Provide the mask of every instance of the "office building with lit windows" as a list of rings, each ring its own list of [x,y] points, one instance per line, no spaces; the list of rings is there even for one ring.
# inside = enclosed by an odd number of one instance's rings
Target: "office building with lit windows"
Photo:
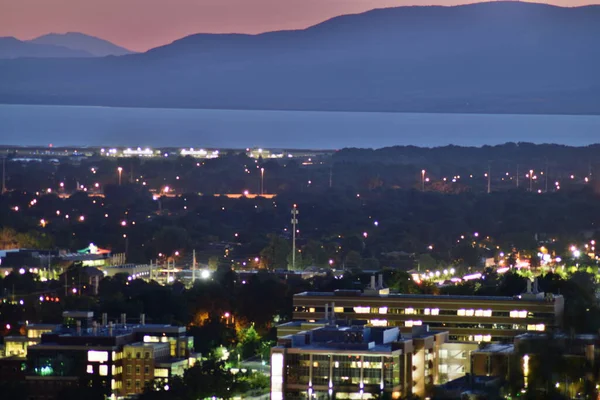
[[[61,392],[71,386],[83,385],[94,388],[106,398],[114,398],[135,395],[141,393],[145,385],[155,378],[160,378],[167,382],[170,377],[182,374],[185,369],[191,367],[199,357],[193,350],[193,337],[187,337],[185,327],[167,325],[145,324],[145,317],[141,314],[139,322],[130,325],[123,313],[119,324],[108,320],[107,315],[103,314],[101,323],[94,321],[93,312],[63,312],[63,324],[53,331],[42,334],[40,342],[27,348],[25,379],[30,400],[50,400],[59,399]]]
[[[294,295],[293,302],[294,307],[293,319],[297,321],[315,322],[325,318],[327,305],[331,305],[336,317],[341,320],[365,320],[369,325],[376,326],[398,327],[403,331],[413,327],[427,324],[432,331],[439,330],[448,331],[450,342],[492,342],[496,343],[511,342],[515,336],[529,332],[542,332],[548,329],[561,327],[564,307],[564,298],[560,295],[538,293],[535,289],[514,297],[484,296],[434,295],[391,294],[388,289],[378,289],[371,287],[364,291],[356,290],[338,290],[334,292],[306,292]]]
[[[338,326],[331,321],[326,326],[294,334],[279,339],[277,345],[271,349],[271,400],[285,399],[290,400],[312,398],[365,399],[378,397],[385,393],[395,398],[403,398],[412,394],[424,396],[430,393],[432,386],[439,382],[439,351],[448,336],[448,332],[429,332],[426,326],[414,327],[410,333],[401,334],[398,328],[358,326]]]

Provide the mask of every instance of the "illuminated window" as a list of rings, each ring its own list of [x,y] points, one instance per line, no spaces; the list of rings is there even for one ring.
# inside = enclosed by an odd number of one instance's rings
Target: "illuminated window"
[[[522,311],[514,310],[509,312],[511,313],[509,314],[511,318],[526,318],[527,316],[527,311]]]
[[[527,326],[527,330],[530,331],[544,331],[545,329],[545,325],[543,324],[528,324]]]
[[[159,338],[154,336],[145,335],[143,338],[143,341],[148,343],[149,342],[154,343],[158,343],[159,342]]]
[[[434,308],[432,309],[431,310],[431,315],[439,315],[439,308]]]
[[[314,307],[310,307],[309,310],[310,313],[314,313],[316,311]]]
[[[154,376],[158,378],[158,377],[163,378],[168,378],[169,374],[169,370],[166,368],[156,368],[154,372]]]
[[[102,376],[107,376],[108,374],[108,366],[106,365],[100,365],[99,368],[99,375]]]
[[[413,322],[412,320],[408,320],[406,321],[405,322],[405,327],[411,327],[413,326]]]
[[[410,315],[415,314],[415,312],[414,308],[406,308],[405,310],[405,314]]]
[[[421,320],[417,320],[413,322],[413,325],[416,326],[420,326],[422,325],[422,321]]]
[[[342,307],[334,307],[333,310],[335,313],[342,313],[344,312],[344,308]]]
[[[373,319],[369,321],[370,325],[375,326],[384,326],[382,327],[388,326],[388,322],[387,320],[377,319]]]
[[[466,314],[466,310],[464,309],[461,309],[457,310],[457,315],[460,316],[465,316]]]
[[[439,351],[439,357],[442,358],[446,358],[448,355],[448,351],[444,349],[443,349]]]
[[[426,315],[430,315],[431,314],[431,310],[429,308],[425,308],[424,310],[424,314]]]
[[[366,314],[370,313],[370,309],[369,307],[365,307],[357,306],[353,308],[354,312],[358,314]]]
[[[108,352],[106,351],[99,351],[89,350],[88,353],[88,361],[91,362],[107,362],[108,360]]]
[[[491,342],[491,335],[484,335],[483,337],[483,341],[486,342]]]
[[[483,310],[479,309],[475,311],[475,316],[481,317],[482,315],[483,317]]]
[[[87,372],[89,374],[93,374],[94,372],[94,370],[93,365],[87,365],[86,373]]]
[[[446,364],[440,364],[439,367],[439,372],[442,373],[447,373],[448,371],[448,365]]]
[[[466,316],[474,316],[474,311],[473,309],[470,309],[466,310]]]
[[[379,314],[387,314],[388,310],[388,307],[379,307]]]
[[[518,316],[519,314],[519,318],[526,318],[527,316],[527,311],[519,311]]]
[[[474,335],[474,341],[481,342],[483,339],[483,335]]]
[[[484,310],[483,312],[483,316],[486,317],[491,317],[492,315],[492,310]]]

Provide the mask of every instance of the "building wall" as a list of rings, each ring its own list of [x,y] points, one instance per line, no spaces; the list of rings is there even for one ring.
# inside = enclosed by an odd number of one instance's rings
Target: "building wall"
[[[452,341],[492,342],[511,341],[514,336],[530,331],[534,332],[545,331],[547,327],[561,325],[563,302],[562,296],[554,297],[554,301],[531,299],[495,298],[467,296],[461,299],[456,296],[355,296],[299,294],[294,297],[294,308],[293,319],[298,320],[319,320],[325,317],[325,305],[335,303],[334,313],[341,319],[366,320],[375,325],[397,326],[407,328],[414,326],[427,324],[434,330],[448,330]]]
[[[133,395],[142,393],[146,385],[155,378],[155,362],[168,358],[170,354],[170,347],[168,343],[163,344],[147,345],[125,345],[123,351],[124,356],[123,361],[123,383],[120,391],[121,395]]]
[[[391,394],[393,398],[404,398],[412,394],[422,397],[428,396],[435,381],[439,380],[435,362],[439,356],[438,351],[441,347],[437,345],[433,335],[421,340],[413,348],[413,341],[405,340],[394,345],[396,349],[388,353],[366,352],[347,350],[313,350],[309,349],[276,347],[271,350],[271,400],[306,398],[310,393],[317,398],[330,398],[335,393],[335,398],[375,398],[383,391]]]
[[[443,384],[447,382],[461,377],[468,373],[471,373],[471,354],[478,349],[478,344],[470,342],[453,342],[449,343],[443,343],[439,352],[439,362],[438,369],[440,378],[439,383]]]

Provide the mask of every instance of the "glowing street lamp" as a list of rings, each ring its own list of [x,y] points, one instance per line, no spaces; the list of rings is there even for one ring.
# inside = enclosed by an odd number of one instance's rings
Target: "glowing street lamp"
[[[423,169],[421,172],[421,190],[424,191],[425,189],[425,177],[426,171]]]
[[[530,184],[529,190],[531,193],[532,189],[533,175],[534,171],[532,168],[529,172],[529,176]]]
[[[122,179],[121,181],[123,168],[119,166],[117,169],[118,173],[118,183],[120,187],[122,181]]]
[[[261,168],[261,187],[260,194],[263,195],[264,193],[264,173],[265,169],[263,168]]]

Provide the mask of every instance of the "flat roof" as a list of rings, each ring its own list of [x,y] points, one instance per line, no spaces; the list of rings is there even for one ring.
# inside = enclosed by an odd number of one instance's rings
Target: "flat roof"
[[[439,295],[417,294],[404,294],[392,293],[388,294],[368,293],[358,292],[354,293],[346,291],[342,291],[340,292],[304,292],[293,295],[295,297],[312,297],[355,298],[380,298],[403,299],[411,299],[434,300],[446,299],[455,300],[482,301],[526,301],[545,302],[549,301],[545,297],[537,298],[521,298],[518,296],[474,296],[452,295]],[[553,295],[553,297],[562,297],[562,295]]]
[[[139,333],[185,333],[187,329],[183,326],[179,326],[156,324],[147,324],[143,325],[137,325],[132,327],[134,333]]]
[[[124,347],[153,347],[151,348],[170,346],[168,343],[160,343],[140,342],[135,342],[128,344],[124,345]]]
[[[490,344],[483,348],[473,351],[473,353],[512,353],[514,350],[514,345],[512,344]]]

